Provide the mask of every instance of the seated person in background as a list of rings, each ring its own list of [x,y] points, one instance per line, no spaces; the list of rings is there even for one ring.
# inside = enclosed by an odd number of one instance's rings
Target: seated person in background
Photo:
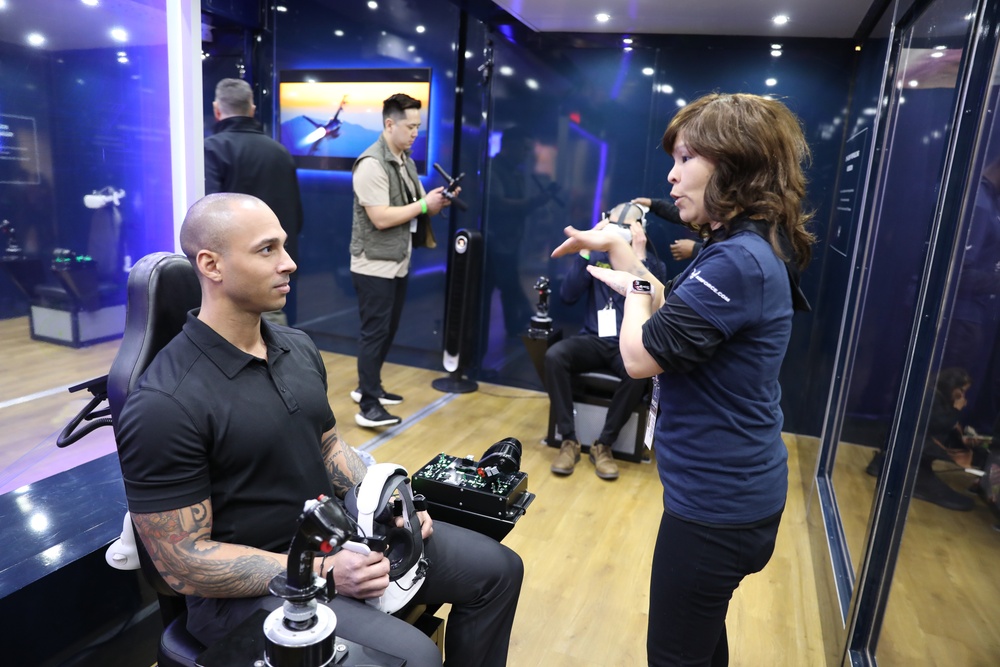
[[[972,467],[981,469],[985,463],[987,452],[984,448],[971,446],[971,439],[967,441],[960,420],[962,411],[967,407],[966,395],[972,383],[969,373],[963,368],[954,367],[943,369],[939,372],[932,401],[928,426],[914,488],[914,497],[954,510],[963,511],[971,510],[975,504],[973,498],[956,491],[938,477],[932,466],[934,460],[950,461],[964,468]]]
[[[653,199],[645,197],[638,197],[631,200],[633,204],[638,204],[646,207],[659,217],[669,222],[683,226],[689,227],[681,218],[676,205],[672,199]],[[701,249],[703,244],[702,240],[682,239],[677,239],[670,246],[671,256],[678,261],[682,261],[694,258]]]
[[[960,420],[962,411],[967,407],[966,393],[971,386],[970,375],[964,368],[943,368],[938,374],[931,405],[929,419],[913,492],[914,497],[955,511],[969,511],[975,506],[973,498],[958,492],[939,478],[933,467],[934,460],[946,460],[966,468],[970,467],[983,468],[988,453],[985,448],[972,446],[972,440],[965,437]],[[883,450],[878,450],[865,471],[878,477],[884,464],[885,454]]]
[[[275,610],[283,601],[267,593],[271,579],[288,571],[285,552],[297,527],[304,501],[322,495],[342,497],[365,477],[367,468],[338,434],[327,396],[326,368],[316,346],[304,332],[262,321],[261,314],[283,308],[294,263],[284,249],[286,235],[272,211],[255,196],[217,193],[197,201],[188,212],[180,233],[181,246],[196,270],[202,289],[201,308],[190,313],[182,331],[155,358],[125,403],[117,437],[128,503],[136,529],[159,572],[176,591],[186,595],[189,632],[206,645],[214,644],[258,609]],[[523,573],[522,561],[514,552],[486,536],[442,523],[434,524],[424,511],[419,516],[429,570],[415,603],[453,603],[446,640],[449,664],[504,666]],[[367,598],[380,597],[389,585],[389,561],[379,552],[363,555],[343,550],[315,564],[321,577],[332,570],[339,595],[328,603],[337,615],[337,636],[407,659],[407,665],[441,666],[440,650],[420,630],[363,602]]]
[[[963,467],[974,467],[981,468],[985,460],[985,449],[973,446],[972,439],[966,437],[960,422],[962,412],[967,406],[967,394],[972,384],[970,375],[964,368],[946,368],[939,372],[932,403],[929,423],[923,450],[924,456],[934,459],[950,460]]]
[[[581,446],[575,431],[572,390],[572,374],[593,371],[609,371],[621,378],[612,398],[601,434],[591,446],[589,456],[600,479],[615,480],[620,473],[611,453],[611,446],[617,440],[620,431],[645,393],[648,383],[647,379],[635,380],[627,374],[620,354],[618,337],[624,310],[624,297],[591,276],[586,267],[590,265],[610,267],[607,253],[598,251],[582,251],[571,258],[572,264],[560,288],[560,297],[569,304],[575,303],[582,295],[587,294],[587,307],[583,327],[579,334],[558,342],[548,349],[545,356],[545,379],[557,426],[562,438],[561,448],[550,468],[554,474],[570,475],[580,457]],[[648,269],[662,282],[666,281],[666,266],[656,257],[648,256],[646,250],[647,239],[642,222],[644,211],[634,204],[624,203],[615,207],[607,217],[596,225],[594,229],[602,229],[620,218],[624,209],[628,208],[622,221],[628,221],[632,248]],[[606,329],[599,324],[605,316],[607,324]]]

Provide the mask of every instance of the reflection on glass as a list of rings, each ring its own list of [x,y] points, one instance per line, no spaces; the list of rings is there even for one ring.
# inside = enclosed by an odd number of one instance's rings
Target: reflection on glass
[[[560,276],[552,275],[550,253],[562,238],[561,228],[574,220],[566,209],[568,203],[576,201],[573,191],[584,193],[592,201],[596,182],[596,165],[589,180],[574,181],[577,172],[597,163],[585,150],[572,157],[566,153],[580,142],[566,126],[575,122],[563,117],[561,105],[569,84],[530,54],[503,40],[497,40],[493,47],[497,73],[492,82],[493,103],[489,174],[483,230],[484,236],[483,324],[480,336],[480,362],[483,378],[503,378],[536,387],[541,383],[524,352],[521,334],[526,334],[534,311],[535,282],[543,276],[558,283]],[[578,188],[566,187],[571,183],[579,183]]]
[[[166,32],[166,0],[127,0],[87,4],[62,0],[34,0],[15,11],[12,2],[0,21],[0,296],[0,343],[9,366],[0,371],[0,418],[7,426],[0,451],[0,492],[13,489],[115,450],[109,429],[67,452],[55,448],[55,435],[91,397],[85,392],[70,395],[65,387],[107,373],[124,323],[124,283],[130,265],[145,253],[173,249],[173,225]]]
[[[961,18],[976,6],[971,0],[942,0],[926,10],[904,34],[890,104],[884,160],[881,166],[872,245],[866,260],[865,295],[856,319],[856,348],[849,378],[842,428],[833,477],[848,546],[855,572],[863,555],[863,545],[877,477],[883,464],[881,454],[897,402],[910,333],[916,314],[916,295],[920,285],[939,189],[957,90],[957,75],[971,23]]]
[[[910,507],[876,655],[879,665],[996,665],[1000,659],[1000,619],[993,612],[1000,597],[1000,578],[993,576],[996,562],[1000,508],[1000,447],[991,444],[1000,426],[1000,123],[996,123],[996,85],[990,95],[976,163],[981,165],[966,196],[965,215],[954,253],[950,292],[953,300],[938,337],[942,359],[928,390],[928,427],[921,444],[921,459]],[[935,24],[955,23],[973,8],[969,2],[938,2]],[[962,51],[945,48],[938,62],[958,62]],[[921,18],[914,32],[932,23]],[[944,38],[939,43],[950,46],[958,41]]]

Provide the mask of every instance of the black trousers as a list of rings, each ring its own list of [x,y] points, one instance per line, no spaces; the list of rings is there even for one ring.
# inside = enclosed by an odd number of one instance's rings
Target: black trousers
[[[554,413],[555,421],[561,435],[576,433],[573,411],[572,374],[593,371],[609,371],[622,379],[612,397],[601,433],[598,440],[602,443],[610,446],[616,441],[622,428],[643,397],[647,387],[647,379],[636,380],[628,376],[620,353],[618,339],[582,334],[565,339],[556,343],[546,351],[545,360],[546,387]]]
[[[731,597],[744,577],[763,569],[773,553],[781,515],[762,525],[751,528],[713,528],[681,520],[663,512],[653,557],[650,587],[650,601],[647,640],[647,663],[652,666],[725,667],[729,660],[728,643],[725,621]]]
[[[449,524],[434,522],[434,534],[425,543],[425,554],[431,565],[426,579],[414,598],[414,602],[426,604],[452,603],[446,626],[445,647],[448,665],[498,667],[506,665],[510,635],[523,577],[523,563],[516,553],[489,537]],[[336,635],[375,649],[406,659],[408,667],[441,667],[440,650],[418,629],[363,602],[339,595],[328,603],[337,616]],[[284,602],[279,598],[269,596],[260,598],[188,598],[188,630],[206,645],[214,644],[258,609],[275,610]]]
[[[352,281],[358,297],[360,320],[360,331],[357,363],[360,391],[362,395],[360,406],[363,412],[377,404],[382,391],[381,370],[398,329],[407,289],[408,277],[390,279],[374,277],[351,272]]]

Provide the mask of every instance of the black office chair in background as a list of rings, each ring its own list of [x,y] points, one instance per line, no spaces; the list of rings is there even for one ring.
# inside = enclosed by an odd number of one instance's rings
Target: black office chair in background
[[[188,311],[200,305],[201,291],[194,269],[183,255],[161,252],[143,257],[130,271],[127,286],[127,307],[125,328],[121,344],[108,375],[107,394],[112,426],[117,431],[118,419],[127,397],[157,353],[182,329]],[[136,543],[141,568],[145,579],[157,593],[161,616],[164,626],[157,655],[159,667],[194,667],[196,657],[206,648],[186,631],[186,605],[184,597],[173,590],[159,574],[139,539]]]
[[[100,426],[111,425],[117,433],[118,419],[127,397],[134,388],[143,372],[161,349],[182,330],[188,311],[200,305],[201,291],[194,269],[183,255],[161,252],[143,257],[130,271],[127,283],[127,310],[122,341],[108,375],[74,387],[70,391],[86,389],[93,394],[92,401],[67,425],[56,442],[61,447],[71,444]],[[170,587],[158,572],[140,540],[136,538],[135,545],[141,570],[145,579],[157,594],[164,630],[161,635],[157,658],[160,667],[195,667],[195,660],[206,648],[186,631],[186,599]],[[108,409],[95,410],[106,399],[108,403]]]

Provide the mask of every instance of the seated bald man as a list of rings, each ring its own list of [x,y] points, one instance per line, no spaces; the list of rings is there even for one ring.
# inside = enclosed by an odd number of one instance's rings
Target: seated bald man
[[[277,608],[283,601],[267,594],[270,579],[287,571],[285,552],[295,531],[304,501],[322,494],[341,498],[366,476],[366,466],[339,436],[327,395],[326,370],[318,349],[304,332],[263,321],[260,314],[282,308],[288,292],[289,276],[297,267],[285,250],[286,235],[273,212],[259,198],[238,194],[212,194],[196,202],[187,213],[180,234],[181,246],[197,272],[202,291],[201,308],[190,312],[183,330],[157,355],[128,398],[120,418],[118,440],[128,503],[137,531],[159,572],[188,602],[188,630],[207,646],[218,641],[256,610]],[[414,599],[419,603],[452,603],[445,643],[450,665],[504,665],[523,574],[522,561],[514,552],[486,536],[443,523],[434,523],[424,511],[419,516],[430,571]],[[407,665],[441,666],[440,650],[419,630],[362,602],[382,595],[389,585],[389,563],[381,553],[361,554],[343,550],[315,565],[323,577],[332,568],[339,595],[328,604],[337,613],[337,636],[407,659]]]

